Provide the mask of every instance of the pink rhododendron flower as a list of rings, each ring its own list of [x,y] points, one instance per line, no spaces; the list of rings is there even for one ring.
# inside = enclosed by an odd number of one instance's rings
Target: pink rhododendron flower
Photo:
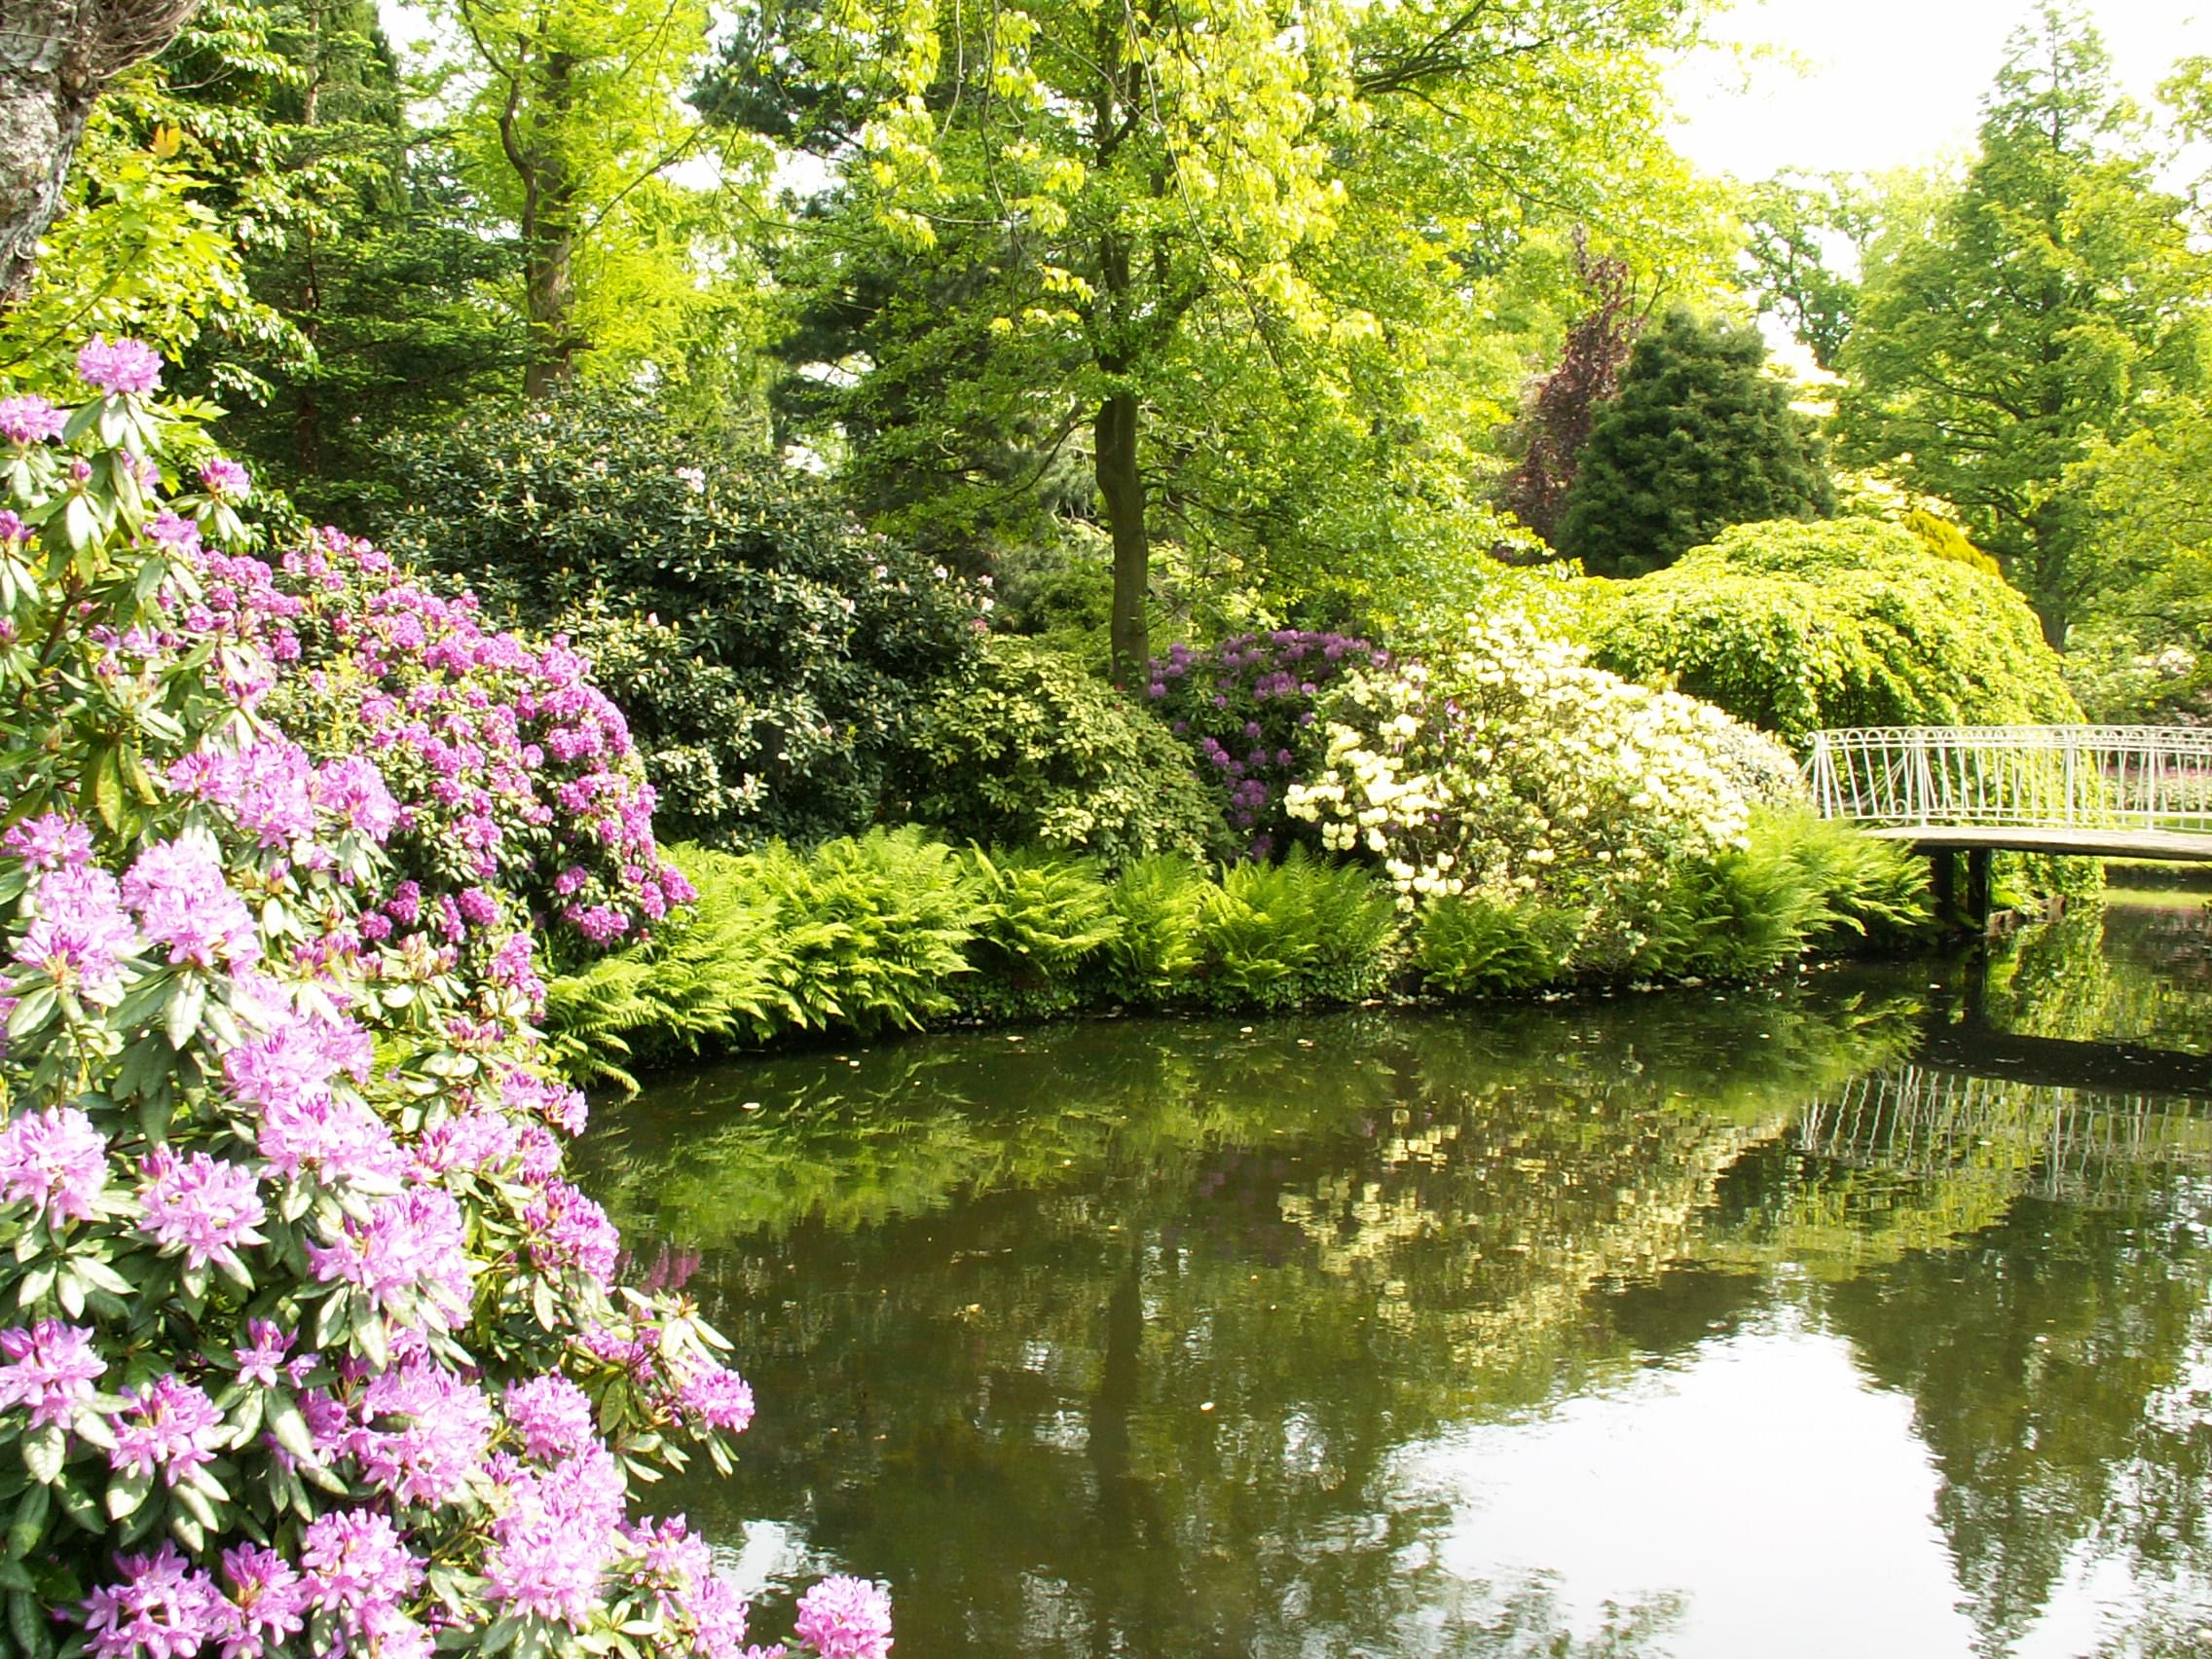
[[[793,1631],[825,1659],[884,1659],[893,1644],[890,1598],[872,1582],[848,1575],[834,1575],[818,1582],[801,1598]]]
[[[209,496],[235,504],[245,502],[251,491],[246,467],[235,461],[218,457],[203,462],[199,470],[199,477],[203,487]]]
[[[66,425],[66,415],[44,397],[33,395],[18,395],[0,399],[0,436],[18,446],[60,438]]]
[[[87,383],[110,394],[142,394],[154,391],[161,384],[162,362],[158,351],[142,343],[125,338],[110,342],[97,334],[78,352],[77,373]]]
[[[65,1219],[88,1220],[95,1216],[109,1175],[105,1140],[83,1111],[73,1107],[51,1107],[41,1111],[18,1114],[0,1126],[0,1195],[10,1203],[25,1203],[42,1212],[50,1225]]]
[[[151,1556],[123,1556],[116,1563],[122,1581],[93,1591],[82,1604],[91,1652],[102,1659],[189,1659],[221,1631],[225,1623],[224,1603],[207,1572],[193,1568],[172,1543],[166,1543]]]
[[[227,884],[212,838],[201,833],[148,846],[122,880],[122,898],[138,913],[140,930],[151,942],[168,947],[167,962],[211,971],[224,962],[242,967],[259,960],[260,948],[257,927],[243,901]]]
[[[140,1388],[123,1389],[124,1408],[110,1422],[115,1444],[108,1454],[111,1466],[120,1473],[145,1475],[159,1472],[170,1488],[195,1469],[211,1461],[222,1444],[225,1432],[222,1416],[201,1388],[169,1374]]]
[[[581,1450],[595,1434],[595,1417],[589,1397],[571,1381],[555,1373],[510,1384],[504,1397],[508,1419],[523,1435],[526,1456],[541,1460],[568,1456]]]
[[[44,974],[80,1001],[108,1007],[121,1000],[124,988],[119,963],[137,946],[137,936],[123,908],[119,884],[109,871],[89,866],[64,866],[42,873],[32,890],[33,919],[13,950],[15,960],[29,971]]]
[[[78,1410],[92,1401],[94,1382],[106,1372],[106,1363],[92,1348],[93,1332],[87,1328],[49,1318],[28,1331],[20,1328],[0,1331],[0,1350],[10,1362],[0,1368],[0,1408],[28,1407],[31,1425],[70,1425]]]
[[[202,1268],[212,1262],[237,1268],[239,1246],[265,1241],[257,1227],[266,1215],[254,1172],[243,1165],[198,1151],[181,1160],[164,1146],[140,1161],[146,1182],[139,1195],[146,1211],[139,1229],[155,1237],[166,1250],[182,1250],[189,1268]]]

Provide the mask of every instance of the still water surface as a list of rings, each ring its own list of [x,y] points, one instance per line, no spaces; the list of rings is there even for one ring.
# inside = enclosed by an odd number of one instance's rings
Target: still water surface
[[[734,1478],[686,1478],[653,1502],[707,1526],[775,1629],[792,1592],[830,1568],[887,1579],[896,1597],[899,1659],[1259,1655],[1669,1655],[1688,1659],[2212,1654],[2212,939],[2200,901],[2076,914],[1989,959],[1821,972],[1783,992],[1692,992],[1443,1016],[1362,1013],[1272,1023],[1103,1022],[728,1064],[604,1116],[582,1148],[583,1181],[614,1211],[645,1272],[687,1282],[737,1348],[762,1405]]]

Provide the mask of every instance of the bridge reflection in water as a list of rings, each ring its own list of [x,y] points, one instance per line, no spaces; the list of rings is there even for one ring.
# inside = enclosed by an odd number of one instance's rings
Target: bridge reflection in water
[[[1791,1145],[1800,1153],[1851,1167],[1878,1167],[1916,1177],[1974,1175],[1999,1179],[2017,1194],[2089,1205],[2128,1198],[2178,1174],[2212,1174],[2212,1106],[2194,1105],[2173,1094],[2107,1093],[1909,1064],[1855,1080],[1829,1097],[1812,1101],[1790,1131]]]

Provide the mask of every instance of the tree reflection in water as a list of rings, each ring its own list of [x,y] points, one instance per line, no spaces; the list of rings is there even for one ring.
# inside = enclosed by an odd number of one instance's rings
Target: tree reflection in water
[[[1599,1654],[1815,1651],[1789,1631],[1732,1647],[1698,1619],[1717,1584],[1598,1586],[1446,1569],[1437,1553],[1452,1506],[1405,1481],[1404,1449],[1469,1424],[1530,1423],[1699,1352],[1778,1308],[1851,1344],[1868,1386],[1900,1391],[1940,1483],[1934,1510],[1984,1653],[2007,1653],[2107,1563],[2135,1584],[2212,1584],[2204,1531],[2206,1336],[2205,1141],[2186,1115],[2095,1190],[2040,1196],[2054,1124],[2118,1120],[2094,1098],[1984,1088],[1972,1123],[1923,1124],[1879,1145],[1807,1131],[1859,1079],[1906,1066],[1930,976],[1923,969],[1822,975],[1793,989],[1428,1017],[1360,1014],[1258,1027],[1122,1022],[921,1040],[860,1055],[762,1059],[701,1074],[616,1114],[585,1143],[583,1177],[635,1239],[700,1256],[693,1283],[777,1414],[755,1425],[739,1475],[670,1494],[723,1539],[769,1516],[793,1552],[771,1581],[828,1560],[894,1581],[904,1652],[1015,1655]],[[2183,1028],[2175,985],[2116,990],[2144,961],[2105,947],[2103,925],[2027,940],[1987,973],[2004,1016],[2063,1024],[2069,973],[2100,1008],[2150,1009],[2157,1031]]]

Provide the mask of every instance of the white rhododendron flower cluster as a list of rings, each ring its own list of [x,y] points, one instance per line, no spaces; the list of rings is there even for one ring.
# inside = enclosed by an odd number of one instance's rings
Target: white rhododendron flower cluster
[[[1719,752],[1731,722],[1695,699],[1636,684],[1590,665],[1580,645],[1542,634],[1522,612],[1470,619],[1461,648],[1442,660],[1352,675],[1321,710],[1329,739],[1325,765],[1313,780],[1289,790],[1290,815],[1317,825],[1328,849],[1376,857],[1410,908],[1422,898],[1474,892],[1507,902],[1532,896],[1581,913],[1589,952],[1636,945],[1636,925],[1666,865],[1744,845],[1751,811],[1745,789]]]

